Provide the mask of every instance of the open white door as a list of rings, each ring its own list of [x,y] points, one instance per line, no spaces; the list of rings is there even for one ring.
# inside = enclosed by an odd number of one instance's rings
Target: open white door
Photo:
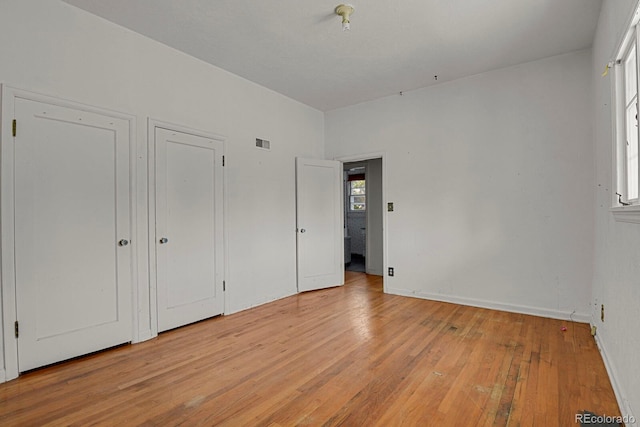
[[[344,245],[342,219],[342,167],[340,162],[334,161],[296,158],[297,200],[297,275],[299,292],[325,288],[344,284]]]

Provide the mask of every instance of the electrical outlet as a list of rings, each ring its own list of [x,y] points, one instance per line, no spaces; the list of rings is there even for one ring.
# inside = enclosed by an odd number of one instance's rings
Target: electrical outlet
[[[394,210],[394,203],[392,202],[388,202],[387,205],[388,212],[393,212]]]
[[[389,267],[388,270],[388,276],[392,276],[390,277],[394,276],[394,269],[393,267]]]
[[[600,312],[601,321],[604,322],[605,318],[605,311],[604,304],[601,304],[601,314]]]

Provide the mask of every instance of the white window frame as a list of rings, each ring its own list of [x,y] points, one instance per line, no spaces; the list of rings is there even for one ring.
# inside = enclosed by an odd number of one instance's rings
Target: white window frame
[[[617,221],[636,223],[640,224],[640,197],[629,200],[627,186],[627,154],[626,97],[625,60],[635,45],[636,51],[636,98],[635,102],[637,106],[640,92],[640,29],[638,23],[640,16],[640,10],[636,10],[630,23],[629,29],[617,49],[612,71],[612,112],[613,148],[613,188],[611,204],[611,211]],[[638,144],[640,144],[640,126],[636,126],[636,130],[638,137]],[[640,186],[640,166],[637,179]]]
[[[367,207],[366,188],[366,178],[360,181],[365,181],[365,183],[363,188],[364,192],[363,194],[352,194],[353,187],[352,183],[360,180],[349,181],[347,182],[348,186],[348,191],[349,195],[348,198],[349,212],[366,212]],[[365,200],[363,204],[365,209],[353,209],[354,202],[352,202],[352,197],[359,197],[364,195]],[[359,202],[356,204],[360,204]]]

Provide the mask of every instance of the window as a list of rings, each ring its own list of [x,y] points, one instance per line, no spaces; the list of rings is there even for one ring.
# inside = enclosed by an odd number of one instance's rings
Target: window
[[[623,104],[620,106],[624,108],[624,133],[625,139],[621,147],[623,160],[622,171],[622,184],[619,192],[627,202],[637,203],[638,199],[638,118],[637,64],[636,45],[635,40],[629,47],[622,62],[623,84]]]
[[[353,180],[349,179],[349,205],[351,211],[366,211],[366,185],[364,179],[357,179]]]
[[[636,25],[636,21],[627,34],[616,57],[614,79],[615,148],[616,156],[614,182],[616,190],[612,210],[616,219],[620,221],[640,223],[640,176],[639,149],[638,102],[638,33]]]

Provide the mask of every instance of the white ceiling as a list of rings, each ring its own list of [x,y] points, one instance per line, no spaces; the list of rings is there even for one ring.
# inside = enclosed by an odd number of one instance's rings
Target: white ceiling
[[[342,32],[340,18],[332,13],[340,0],[64,0],[69,3],[318,109],[325,111],[498,68],[591,47],[602,0],[353,0],[355,11],[351,19],[351,32]]]

